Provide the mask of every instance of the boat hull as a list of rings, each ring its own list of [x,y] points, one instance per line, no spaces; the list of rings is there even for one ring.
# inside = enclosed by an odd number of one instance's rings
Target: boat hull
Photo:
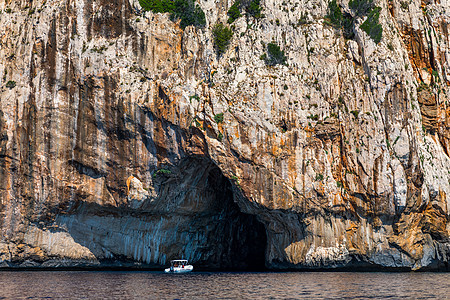
[[[165,273],[187,273],[193,271],[193,266],[191,265],[186,265],[183,267],[179,267],[169,268],[165,269]]]

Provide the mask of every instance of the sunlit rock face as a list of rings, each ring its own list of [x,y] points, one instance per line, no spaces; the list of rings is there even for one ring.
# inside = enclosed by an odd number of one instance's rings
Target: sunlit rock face
[[[413,269],[447,269],[450,256],[450,164],[449,155],[450,35],[450,2],[374,1],[381,9],[379,21],[384,31],[378,44],[360,28],[366,17],[355,17],[351,40],[325,22],[328,1],[262,0],[264,18],[242,16],[234,22],[234,34],[227,51],[219,57],[213,48],[212,25],[228,20],[227,12],[233,1],[197,1],[207,16],[205,29],[189,26],[183,30],[166,15],[142,11],[137,1],[72,0],[0,1],[0,192],[1,231],[0,258],[2,267],[160,267],[177,258],[188,258],[195,266],[212,269],[288,269],[358,267]],[[287,65],[267,66],[261,57],[273,40],[286,52]],[[352,14],[347,1],[338,2],[342,11]]]

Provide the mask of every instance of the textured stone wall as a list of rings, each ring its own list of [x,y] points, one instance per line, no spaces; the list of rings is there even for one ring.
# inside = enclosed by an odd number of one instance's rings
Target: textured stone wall
[[[450,1],[374,1],[381,9],[382,40],[377,45],[360,27],[366,18],[355,17],[354,38],[346,39],[341,32],[324,22],[329,2],[322,0],[262,0],[263,19],[243,16],[234,22],[234,34],[227,52],[219,57],[213,48],[212,25],[228,20],[226,13],[233,1],[198,0],[206,15],[206,28],[187,27],[184,31],[166,15],[141,11],[138,1],[70,0],[0,1],[0,210],[0,258],[3,266],[162,266],[170,259],[182,257],[210,268],[246,268],[265,263],[268,268],[315,268],[364,266],[414,269],[447,268],[450,255],[450,179],[448,101],[450,97]],[[287,65],[267,66],[260,57],[273,40],[287,53]],[[245,258],[256,257],[251,263],[226,264],[237,253]],[[353,14],[347,1],[338,2],[343,12]],[[214,116],[223,112],[223,122],[216,123]]]

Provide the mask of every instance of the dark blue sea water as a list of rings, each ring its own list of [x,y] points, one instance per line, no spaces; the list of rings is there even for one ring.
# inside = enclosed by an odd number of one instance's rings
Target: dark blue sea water
[[[33,271],[19,271],[15,272],[3,271],[0,275],[0,296],[4,299],[384,299],[450,299],[450,273],[365,273],[329,272],[265,273],[238,273],[224,272],[210,273],[202,272],[176,275],[159,272],[86,271]]]

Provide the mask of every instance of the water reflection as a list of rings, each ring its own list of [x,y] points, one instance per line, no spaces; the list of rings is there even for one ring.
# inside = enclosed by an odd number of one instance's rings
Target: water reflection
[[[14,272],[0,272],[0,298],[29,299],[84,299],[88,298],[105,299],[260,299],[378,299],[383,298],[398,299],[402,298],[417,299],[450,299],[450,273],[348,273],[334,272],[290,273],[194,273],[180,275],[166,274],[153,272]]]

